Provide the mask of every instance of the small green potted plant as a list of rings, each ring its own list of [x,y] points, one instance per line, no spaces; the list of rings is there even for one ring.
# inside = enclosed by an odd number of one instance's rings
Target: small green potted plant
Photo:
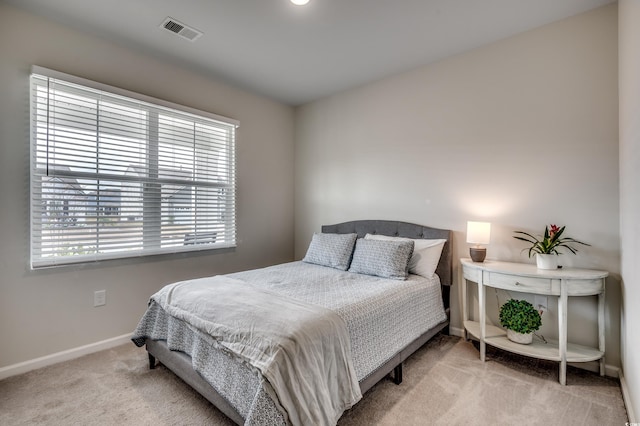
[[[542,324],[541,316],[531,303],[525,300],[509,299],[500,309],[499,317],[501,325],[507,329],[507,337],[512,341],[523,344],[528,344],[532,343],[533,332],[537,331]]]
[[[553,224],[549,226],[545,226],[544,236],[540,239],[528,233],[521,231],[515,231],[517,235],[513,238],[524,241],[532,244],[528,251],[529,258],[536,254],[536,261],[538,269],[556,269],[558,266],[556,255],[560,254],[558,250],[562,248],[569,250],[572,254],[576,254],[578,250],[570,244],[580,244],[586,246],[590,245],[568,237],[562,237],[565,230],[565,226],[559,227]]]

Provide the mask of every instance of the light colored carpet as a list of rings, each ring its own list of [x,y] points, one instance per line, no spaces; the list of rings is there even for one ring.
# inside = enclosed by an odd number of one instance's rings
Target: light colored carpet
[[[621,426],[628,422],[618,381],[570,367],[567,376],[567,387],[557,383],[558,363],[540,361],[495,350],[489,350],[487,362],[482,363],[473,344],[451,336],[436,336],[405,363],[403,383],[397,387],[391,380],[384,380],[366,393],[362,401],[340,419],[339,425],[610,425]],[[0,381],[0,425],[232,425],[227,418],[164,367],[149,371],[145,350],[129,344]]]

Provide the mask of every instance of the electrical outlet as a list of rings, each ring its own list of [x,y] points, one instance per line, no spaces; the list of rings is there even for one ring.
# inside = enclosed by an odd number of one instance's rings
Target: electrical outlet
[[[535,295],[534,304],[535,309],[543,313],[547,311],[548,301],[548,300],[547,296]]]
[[[94,307],[96,307],[106,305],[106,290],[100,290],[94,292]]]

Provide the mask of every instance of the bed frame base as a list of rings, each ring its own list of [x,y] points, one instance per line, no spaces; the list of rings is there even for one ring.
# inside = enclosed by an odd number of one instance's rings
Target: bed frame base
[[[394,369],[394,379],[393,377],[394,384],[398,385],[402,383],[402,364],[398,364]]]
[[[244,424],[244,419],[229,402],[218,393],[202,376],[193,369],[190,356],[182,352],[170,350],[165,341],[155,341],[147,338],[146,345],[149,361],[149,368],[154,369],[156,365],[156,360],[163,364],[175,374],[188,384],[209,401],[238,425]],[[402,384],[402,363],[418,349],[437,334],[447,329],[450,321],[446,320],[425,333],[415,340],[371,374],[360,382],[360,387],[363,394],[388,375],[393,373],[393,380],[396,385]]]
[[[244,424],[244,419],[228,401],[224,398],[197,372],[193,368],[190,356],[182,352],[170,350],[165,341],[155,341],[147,338],[146,346],[149,356],[150,368],[155,368],[156,363],[156,359],[170,370],[215,406],[223,413],[238,425]]]

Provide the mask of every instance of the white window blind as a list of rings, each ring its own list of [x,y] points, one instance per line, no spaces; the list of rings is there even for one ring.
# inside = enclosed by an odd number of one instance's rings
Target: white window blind
[[[238,125],[236,121],[42,68],[33,66],[31,81],[31,262],[33,268],[106,259],[236,246],[235,203],[235,132]]]

